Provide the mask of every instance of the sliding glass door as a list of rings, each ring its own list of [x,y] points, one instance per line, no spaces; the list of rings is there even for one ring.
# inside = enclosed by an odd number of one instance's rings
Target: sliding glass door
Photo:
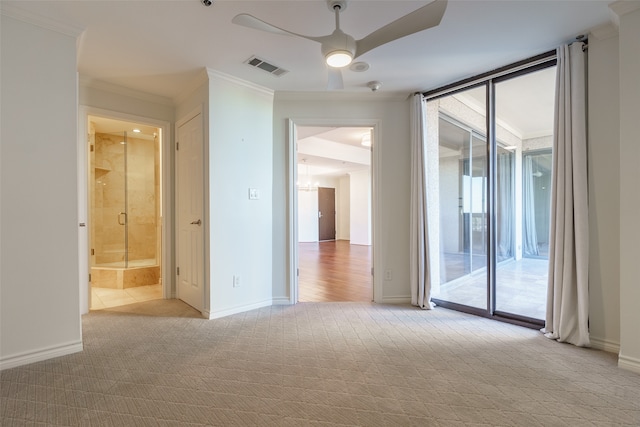
[[[485,309],[487,302],[487,229],[488,167],[486,133],[484,126],[483,114],[476,114],[476,117],[460,117],[461,108],[464,104],[462,100],[481,99],[486,95],[484,86],[438,100],[439,113],[437,119],[439,166],[439,200],[441,249],[440,254],[441,277],[439,297],[455,303]],[[474,127],[473,118],[477,119]]]
[[[438,171],[427,170],[428,191],[438,193],[437,223],[431,218],[431,226],[438,229],[440,249],[431,259],[440,266],[440,281],[433,288],[433,298],[441,305],[489,316],[498,316],[536,324],[545,318],[548,261],[553,117],[553,100],[555,89],[555,65],[551,63],[531,69],[490,79],[471,87],[435,97],[427,101],[427,153],[438,155]]]

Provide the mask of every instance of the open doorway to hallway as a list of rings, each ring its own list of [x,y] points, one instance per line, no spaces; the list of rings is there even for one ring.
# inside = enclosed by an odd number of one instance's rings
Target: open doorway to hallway
[[[330,127],[298,126],[297,131],[297,180],[298,220],[297,241],[299,275],[298,280],[298,302],[355,301],[368,302],[373,299],[372,262],[372,212],[371,127]]]

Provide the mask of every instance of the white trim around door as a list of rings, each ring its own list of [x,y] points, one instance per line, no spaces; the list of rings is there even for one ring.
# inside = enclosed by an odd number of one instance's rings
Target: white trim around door
[[[83,231],[79,232],[80,309],[81,315],[89,312],[91,304],[91,285],[89,281],[89,259],[90,243],[88,233],[90,219],[88,213],[88,198],[89,162],[87,146],[87,136],[89,132],[87,125],[89,116],[96,116],[132,122],[156,127],[162,130],[161,164],[162,172],[162,225],[161,229],[162,251],[162,281],[163,299],[174,298],[173,274],[171,274],[172,264],[173,244],[170,231],[173,223],[173,211],[171,207],[171,189],[173,185],[171,178],[171,158],[170,153],[171,143],[170,122],[120,112],[81,105],[79,108],[78,133],[78,211],[80,227]]]
[[[297,126],[345,127],[372,127],[372,160],[371,164],[372,188],[372,236],[373,272],[383,272],[382,263],[384,252],[384,248],[376,246],[376,237],[381,235],[381,213],[380,199],[378,192],[381,187],[379,181],[380,160],[375,147],[380,142],[381,128],[380,120],[374,119],[304,119],[288,118],[287,123],[287,271],[287,280],[289,291],[289,304],[296,304],[298,299],[298,201],[296,184],[297,180]],[[373,302],[382,302],[382,294],[383,276],[379,274],[373,274]]]

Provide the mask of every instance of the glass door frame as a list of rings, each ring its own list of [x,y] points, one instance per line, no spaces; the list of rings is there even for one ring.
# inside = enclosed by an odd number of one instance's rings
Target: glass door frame
[[[497,239],[497,154],[495,88],[495,84],[557,65],[557,51],[553,50],[542,54],[481,75],[477,76],[431,91],[423,93],[424,99],[433,100],[458,93],[476,87],[485,86],[486,94],[486,156],[488,164],[486,185],[487,203],[487,276],[486,309],[443,300],[436,298],[432,298],[436,305],[481,316],[537,329],[544,325],[544,321],[512,313],[503,312],[496,309]]]

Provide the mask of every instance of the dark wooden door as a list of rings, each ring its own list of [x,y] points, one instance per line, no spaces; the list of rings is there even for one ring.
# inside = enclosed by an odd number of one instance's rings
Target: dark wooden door
[[[336,234],[335,224],[336,220],[335,201],[335,188],[328,188],[318,187],[318,206],[319,212],[318,216],[319,226],[319,241],[335,240]]]

